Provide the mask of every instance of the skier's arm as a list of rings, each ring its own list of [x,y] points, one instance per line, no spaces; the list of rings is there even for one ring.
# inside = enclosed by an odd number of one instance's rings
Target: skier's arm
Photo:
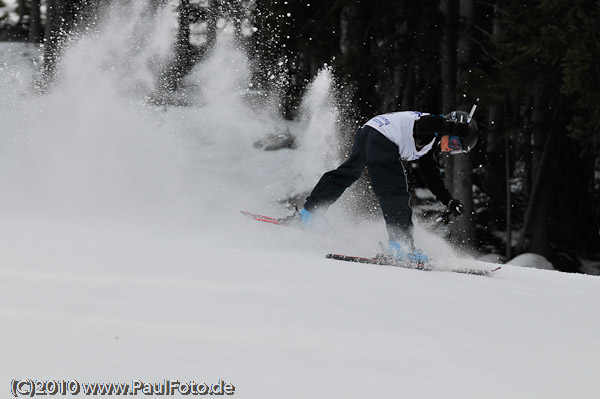
[[[437,200],[446,205],[453,199],[451,195],[445,186],[438,166],[433,156],[433,152],[430,151],[417,160],[422,175],[427,185],[433,194],[436,196]]]

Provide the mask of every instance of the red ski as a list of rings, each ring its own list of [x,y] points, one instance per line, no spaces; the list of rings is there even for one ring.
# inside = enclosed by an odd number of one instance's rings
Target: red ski
[[[245,216],[256,221],[289,227],[309,232],[313,234],[330,234],[335,232],[335,230],[329,223],[326,218],[322,218],[308,228],[301,223],[298,209],[296,208],[294,213],[286,217],[276,218],[246,211],[239,211]]]
[[[275,218],[268,216],[263,215],[245,211],[241,211],[242,214],[247,217],[259,221],[279,225],[284,225],[288,226],[294,224],[293,221],[297,219],[296,214],[288,217],[280,218]]]
[[[259,221],[276,224],[281,224],[278,220],[278,219],[267,216],[249,212],[245,211],[241,211],[242,214],[252,219]]]

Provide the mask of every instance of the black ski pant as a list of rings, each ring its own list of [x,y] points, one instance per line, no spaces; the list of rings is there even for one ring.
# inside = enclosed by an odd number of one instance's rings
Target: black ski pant
[[[314,188],[304,204],[304,208],[310,211],[320,210],[324,211],[340,197],[346,189],[359,179],[365,167],[368,169],[373,189],[382,210],[390,240],[407,242],[412,246],[412,210],[410,206],[410,197],[404,168],[399,158],[399,147],[374,128],[368,126],[364,126],[357,131],[350,156],[345,162],[336,169],[325,173]]]

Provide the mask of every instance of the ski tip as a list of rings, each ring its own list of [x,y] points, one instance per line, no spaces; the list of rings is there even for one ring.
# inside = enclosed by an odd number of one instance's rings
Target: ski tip
[[[282,225],[283,223],[279,219],[267,216],[254,213],[245,211],[240,211],[243,215],[249,218],[259,221],[268,223]]]

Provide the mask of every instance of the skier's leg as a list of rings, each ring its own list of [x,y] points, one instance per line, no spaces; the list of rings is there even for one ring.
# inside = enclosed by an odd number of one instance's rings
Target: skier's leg
[[[315,210],[324,211],[342,195],[346,188],[350,187],[360,176],[365,167],[365,142],[371,128],[363,128],[358,129],[356,134],[350,156],[345,162],[336,169],[328,172],[324,174],[314,188],[304,204],[304,208],[311,212]]]
[[[399,151],[398,146],[379,133],[368,136],[366,144],[366,160],[374,191],[382,210],[390,241],[399,241],[406,244],[411,248],[413,243],[412,234],[412,210],[410,206],[410,197],[404,168],[399,158]]]

